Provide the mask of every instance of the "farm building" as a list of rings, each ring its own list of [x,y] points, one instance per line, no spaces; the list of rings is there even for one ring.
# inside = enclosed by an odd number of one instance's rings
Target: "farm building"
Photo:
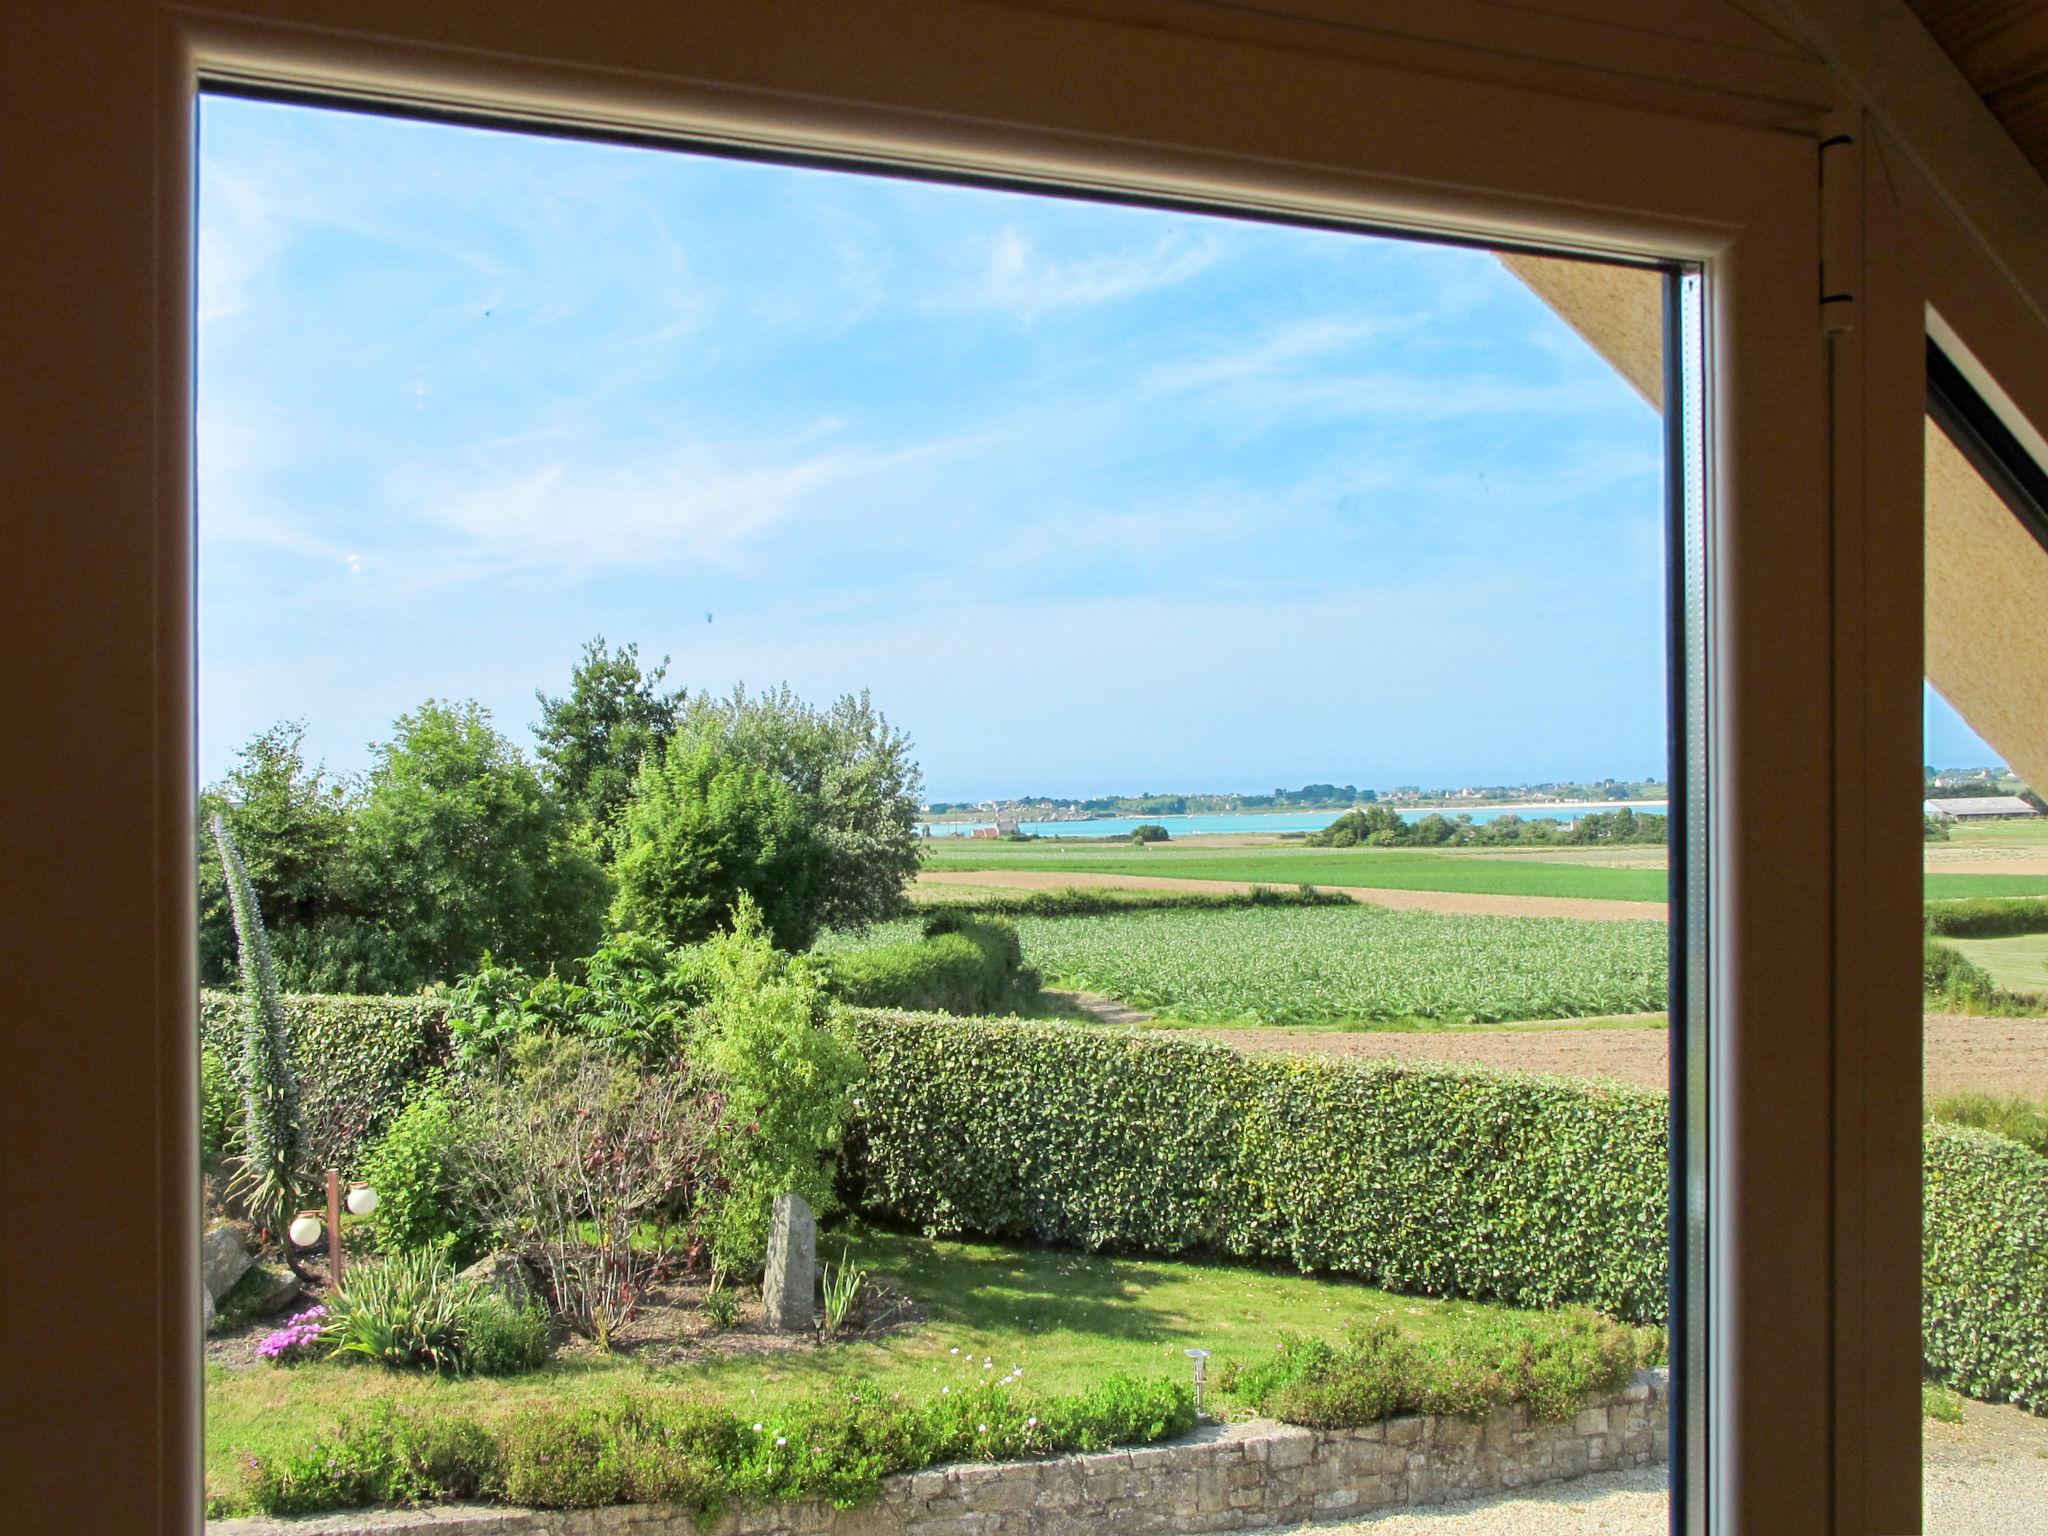
[[[1975,797],[1929,799],[1924,803],[1927,814],[1938,818],[1963,821],[2029,818],[2039,814],[2031,804],[2016,796],[1983,796]]]

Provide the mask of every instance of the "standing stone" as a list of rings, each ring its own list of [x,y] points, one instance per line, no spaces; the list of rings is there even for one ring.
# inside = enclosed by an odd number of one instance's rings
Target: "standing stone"
[[[774,1200],[763,1290],[764,1312],[768,1328],[781,1332],[804,1332],[813,1328],[813,1302],[816,1286],[816,1231],[814,1215],[806,1200],[796,1193],[784,1193]]]

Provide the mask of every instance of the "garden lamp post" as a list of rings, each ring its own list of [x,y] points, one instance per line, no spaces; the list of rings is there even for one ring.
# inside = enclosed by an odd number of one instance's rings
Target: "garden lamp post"
[[[1196,1414],[1199,1419],[1202,1414],[1205,1379],[1205,1363],[1210,1354],[1208,1350],[1200,1348],[1189,1348],[1183,1352],[1193,1363],[1193,1382]]]

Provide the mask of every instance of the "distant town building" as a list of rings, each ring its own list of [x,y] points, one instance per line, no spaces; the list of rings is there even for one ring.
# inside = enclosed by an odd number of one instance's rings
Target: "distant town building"
[[[1019,830],[1019,819],[1015,817],[1007,817],[997,816],[995,827],[995,836],[1012,836],[1017,834]]]
[[[2031,804],[2016,796],[1981,796],[1975,797],[1928,799],[1925,803],[1926,813],[1931,816],[1959,821],[2030,818],[2039,814]]]

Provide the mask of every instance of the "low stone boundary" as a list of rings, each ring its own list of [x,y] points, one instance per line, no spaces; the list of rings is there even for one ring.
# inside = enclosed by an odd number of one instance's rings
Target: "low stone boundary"
[[[688,1514],[645,1505],[565,1512],[450,1505],[403,1511],[369,1511],[287,1520],[236,1520],[208,1524],[209,1536],[843,1536],[1079,1536],[1088,1532],[1154,1533],[1158,1536],[1264,1529],[1488,1495],[1602,1471],[1662,1462],[1668,1457],[1667,1375],[1641,1371],[1627,1388],[1593,1403],[1568,1423],[1535,1424],[1520,1404],[1479,1423],[1432,1416],[1399,1418],[1362,1429],[1317,1431],[1265,1421],[1209,1427],[1179,1442],[1028,1462],[958,1465],[890,1477],[877,1501],[849,1511],[806,1502],[727,1514],[700,1529]]]

